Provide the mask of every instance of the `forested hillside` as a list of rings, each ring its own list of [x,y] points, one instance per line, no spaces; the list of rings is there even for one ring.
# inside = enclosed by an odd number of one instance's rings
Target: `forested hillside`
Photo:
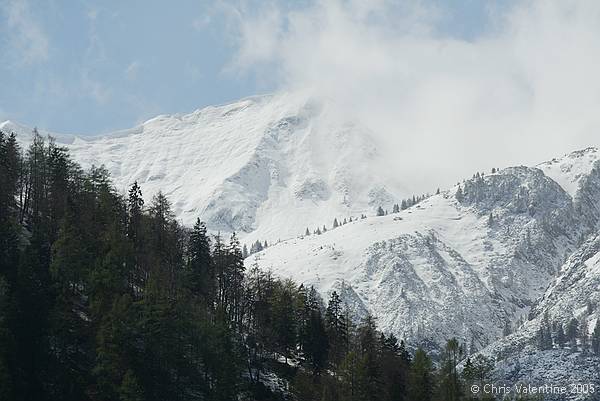
[[[199,219],[192,229],[181,226],[174,218],[170,204],[161,192],[148,204],[144,204],[139,186],[134,183],[126,197],[116,192],[105,169],[96,166],[84,172],[60,146],[37,135],[28,149],[20,150],[14,135],[1,133],[0,146],[0,400],[125,400],[278,400],[283,399],[337,401],[458,399],[467,396],[463,386],[486,375],[491,368],[489,361],[479,358],[460,376],[454,365],[465,355],[456,340],[450,340],[436,370],[429,356],[420,348],[412,355],[396,337],[379,332],[372,316],[357,323],[335,292],[325,305],[315,290],[291,281],[278,279],[254,266],[246,270],[236,235],[226,240],[208,235],[204,224]]]

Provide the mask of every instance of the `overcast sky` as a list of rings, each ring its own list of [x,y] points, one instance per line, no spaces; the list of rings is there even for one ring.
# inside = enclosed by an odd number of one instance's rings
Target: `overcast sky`
[[[255,94],[309,87],[318,95],[332,99],[374,131],[384,152],[393,152],[399,171],[430,187],[438,177],[443,184],[472,172],[474,166],[483,169],[519,163],[532,163],[600,142],[600,0],[534,0],[494,1],[472,0],[331,0],[273,1],[258,0],[153,2],[149,1],[65,1],[0,0],[0,120],[8,118],[55,132],[76,133],[98,133],[131,127],[158,114],[185,112]]]

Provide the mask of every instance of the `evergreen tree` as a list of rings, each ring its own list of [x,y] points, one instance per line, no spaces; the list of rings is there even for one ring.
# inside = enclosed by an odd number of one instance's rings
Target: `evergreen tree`
[[[457,367],[462,355],[462,351],[459,343],[456,339],[452,339],[447,342],[442,358],[440,376],[440,394],[443,399],[449,401],[459,400],[462,394],[462,387],[458,373]]]
[[[325,315],[325,321],[327,333],[329,339],[330,351],[330,358],[333,364],[336,366],[341,362],[343,357],[347,351],[348,338],[347,325],[342,309],[342,303],[340,298],[336,291],[333,291],[329,300]]]
[[[596,355],[600,355],[600,319],[597,319],[596,322],[594,330],[592,335],[591,346],[592,352]]]
[[[212,306],[215,298],[215,284],[216,280],[210,247],[210,241],[207,235],[205,224],[198,218],[190,234],[187,250],[188,254],[188,260],[187,264],[188,272],[188,284],[193,293],[201,297],[207,306]]]
[[[555,339],[557,344],[559,348],[563,348],[566,342],[566,338],[562,323],[558,323],[555,334]]]
[[[385,401],[400,401],[406,399],[408,390],[408,372],[411,361],[409,355],[404,346],[403,342],[398,343],[397,337],[391,335],[386,337],[382,334],[380,341],[381,345],[381,362],[382,384],[382,395],[381,399]]]
[[[382,207],[380,205],[377,210],[377,216],[384,216],[385,214],[385,213]]]
[[[409,383],[408,400],[413,401],[430,401],[433,399],[434,387],[434,379],[433,375],[434,371],[432,361],[423,349],[418,348],[415,353],[409,374]]]
[[[583,352],[584,352],[588,351],[589,343],[588,339],[589,333],[588,334],[589,331],[587,321],[584,316],[581,320],[579,328],[579,335],[581,347]]]
[[[306,297],[304,304],[304,309],[300,340],[303,354],[303,358],[314,376],[320,375],[326,367],[328,358],[329,344],[324,322],[321,312],[320,299],[314,288],[311,288]]]
[[[11,328],[11,299],[8,284],[0,274],[0,401],[8,401],[16,399],[15,395],[15,370],[16,364],[14,351],[15,341]]]
[[[576,318],[572,318],[569,322],[567,326],[566,335],[567,340],[570,342],[570,346],[575,349],[577,348],[577,339],[579,336],[579,324]]]
[[[551,328],[547,314],[543,319],[539,328],[537,337],[539,349],[543,350],[547,350],[552,349],[553,345],[553,341],[551,333]]]
[[[380,345],[378,341],[378,335],[373,317],[368,314],[358,329],[358,349],[359,355],[357,377],[357,392],[361,400],[378,400],[381,396],[381,388],[382,382],[381,378],[380,349]]]
[[[464,194],[462,189],[460,185],[459,184],[457,191],[455,195],[455,199],[456,198],[458,202],[462,203],[464,199]]]
[[[145,261],[144,239],[142,227],[143,221],[143,209],[144,203],[141,190],[136,180],[129,190],[127,209],[128,208],[127,236],[132,246],[132,253],[130,261],[131,269],[131,276],[130,280],[132,287],[132,292],[135,294],[140,292],[144,285],[149,275],[148,267]]]
[[[288,279],[275,287],[273,307],[273,326],[275,337],[275,341],[279,351],[286,359],[291,356],[296,343],[297,333],[296,323],[294,309],[294,294],[295,284]]]

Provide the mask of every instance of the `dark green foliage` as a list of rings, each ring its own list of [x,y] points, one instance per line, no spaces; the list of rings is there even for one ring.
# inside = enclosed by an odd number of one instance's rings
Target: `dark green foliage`
[[[439,392],[442,399],[449,401],[459,400],[462,394],[462,384],[457,369],[458,364],[462,358],[462,351],[460,345],[456,339],[450,339],[447,343],[444,351],[442,355]]]
[[[192,293],[200,296],[207,306],[212,306],[215,298],[215,290],[214,286],[215,280],[215,275],[210,246],[210,241],[207,235],[205,224],[198,219],[190,234],[187,251],[188,255],[188,259],[187,266],[188,270],[187,275],[187,284]]]
[[[435,387],[434,386],[434,373],[433,364],[431,360],[423,350],[420,347],[415,353],[413,362],[409,372],[409,384],[408,399],[411,401],[428,401],[432,400]]]

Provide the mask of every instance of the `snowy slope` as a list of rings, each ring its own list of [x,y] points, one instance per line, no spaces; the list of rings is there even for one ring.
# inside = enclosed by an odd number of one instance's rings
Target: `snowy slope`
[[[591,353],[573,349],[569,345],[560,350],[557,346],[550,350],[540,350],[537,344],[537,334],[544,316],[548,316],[550,321],[566,326],[573,317],[588,324],[588,333],[591,334],[600,315],[600,235],[593,234],[577,251],[573,253],[561,268],[560,273],[551,283],[547,290],[532,309],[530,318],[510,336],[498,340],[481,352],[498,360],[494,374],[495,380],[508,383],[525,382],[539,385],[549,383],[565,385],[576,383],[593,383],[600,386],[600,358]],[[568,397],[559,397],[553,399],[598,399],[586,398],[584,394],[569,394]],[[588,310],[588,303],[592,305],[592,311]]]
[[[75,159],[84,166],[106,165],[118,189],[124,193],[135,180],[139,182],[147,202],[160,188],[172,201],[177,218],[187,224],[192,224],[199,217],[207,222],[209,229],[226,233],[237,231],[247,244],[256,239],[273,241],[294,237],[309,227],[321,225],[335,215],[349,216],[361,213],[371,213],[379,205],[390,208],[405,192],[392,172],[380,158],[367,130],[339,113],[331,102],[318,102],[304,93],[283,93],[275,95],[254,97],[223,106],[205,108],[186,115],[167,115],[154,118],[133,129],[97,137],[83,137],[53,134],[59,143],[66,145]],[[23,143],[31,139],[31,129],[6,121],[0,128],[15,131]]]
[[[581,181],[587,177],[600,158],[600,153],[596,147],[591,147],[586,149],[575,151],[561,158],[555,158],[550,161],[542,163],[537,166],[549,177],[561,185],[562,188],[574,198],[579,188]]]
[[[396,214],[356,221],[321,235],[295,239],[270,247],[249,260],[277,273],[317,287],[326,298],[332,290],[343,287],[353,295],[352,304],[376,315],[380,327],[412,342],[432,341],[440,343],[453,336],[479,348],[498,338],[505,324],[516,320],[527,313],[532,304],[542,295],[565,259],[577,246],[581,238],[589,233],[596,222],[584,222],[577,203],[563,188],[537,168],[513,167],[494,174],[471,179],[460,185],[465,197],[456,198],[458,187],[432,197],[414,207]]]

